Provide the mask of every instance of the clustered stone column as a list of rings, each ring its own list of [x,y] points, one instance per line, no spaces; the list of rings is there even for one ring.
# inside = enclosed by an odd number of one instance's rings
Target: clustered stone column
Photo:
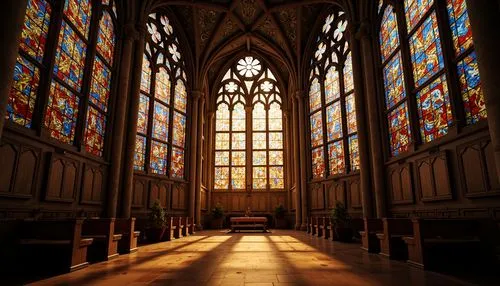
[[[0,82],[2,83],[0,86],[0,140],[2,137],[4,127],[7,104],[13,80],[14,69],[18,53],[19,43],[22,31],[28,0],[8,0],[6,1],[2,1],[2,9],[0,9],[0,24],[3,28],[1,29],[0,36]]]
[[[306,230],[306,222],[308,206],[307,201],[307,185],[306,181],[307,179],[306,166],[307,166],[305,150],[306,150],[305,136],[306,132],[305,125],[304,95],[304,91],[300,90],[295,92],[295,96],[297,103],[298,126],[299,155],[300,159],[299,164],[300,174],[298,182],[300,182],[301,198],[301,230]]]
[[[300,174],[300,158],[298,126],[298,116],[296,100],[293,96],[290,101],[291,102],[292,116],[292,129],[291,136],[293,140],[293,149],[294,159],[293,163],[295,184],[296,198],[296,221],[295,230],[301,230],[302,220],[301,193]]]
[[[197,164],[197,150],[198,128],[198,123],[199,101],[202,96],[202,92],[198,90],[192,90],[191,122],[190,143],[190,150],[189,179],[190,182],[189,187],[189,194],[188,215],[194,218],[196,211],[196,202],[195,204],[197,188],[196,190]]]
[[[498,37],[500,28],[500,9],[498,1],[471,0],[467,0],[466,2],[470,19],[472,32],[474,40],[474,46],[477,56],[482,88],[487,112],[488,124],[491,139],[494,149],[495,162],[497,170],[497,176],[500,177],[500,75],[499,71],[500,65],[500,38]]]
[[[195,223],[198,230],[202,230],[201,217],[201,189],[203,166],[202,167],[203,144],[203,140],[202,140],[204,132],[203,128],[205,104],[205,97],[201,96],[199,104],[198,113],[200,117],[199,118],[197,123],[198,125],[198,137],[197,135],[198,140],[197,149],[196,164],[197,168],[196,181],[196,188],[195,201],[196,205],[195,207],[196,211],[195,216]]]
[[[374,73],[374,67],[373,44],[372,35],[370,35],[370,24],[363,20],[355,37],[360,40],[361,58],[361,66],[364,72],[364,92],[368,114],[368,129],[366,129],[369,135],[368,139],[371,147],[369,150],[371,162],[371,169],[373,182],[373,190],[375,195],[376,211],[377,218],[381,218],[386,216],[386,200],[384,178],[385,178],[384,169],[384,159],[381,129],[379,124],[380,120],[379,114],[377,106],[376,93],[377,88],[375,82],[376,77]]]

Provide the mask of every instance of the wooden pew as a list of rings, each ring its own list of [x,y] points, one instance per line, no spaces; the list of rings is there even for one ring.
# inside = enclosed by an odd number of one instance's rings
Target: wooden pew
[[[31,270],[39,272],[47,271],[50,273],[56,271],[71,272],[85,267],[89,264],[87,260],[87,249],[93,242],[93,238],[82,238],[82,231],[83,219],[67,219],[63,220],[27,220],[22,222],[19,229],[19,241],[23,266],[32,265]]]
[[[177,227],[178,226],[174,225],[174,217],[167,217],[166,222],[166,229],[164,233],[163,240],[167,241],[171,241],[175,239],[176,238],[175,233],[177,229]]]
[[[490,260],[493,253],[489,245],[481,241],[481,229],[482,221],[475,219],[428,219],[412,218],[413,235],[409,236],[404,236],[403,239],[408,247],[408,264],[421,268],[428,269],[434,269],[438,268],[442,269],[450,267],[455,263],[455,267],[470,263],[472,267]]]
[[[331,217],[324,217],[323,223],[321,226],[323,233],[323,237],[326,239],[332,238],[331,237]]]
[[[398,218],[382,218],[383,229],[382,232],[377,232],[376,235],[380,242],[380,253],[378,254],[388,257],[392,259],[399,259],[406,260],[408,257],[408,251],[407,246],[403,240],[403,236],[409,236],[413,235],[412,223],[410,219]]]
[[[231,228],[231,232],[233,232],[245,230],[262,230],[262,232],[267,232],[267,218],[265,217],[232,217],[230,218]]]
[[[324,217],[317,217],[315,227],[316,236],[318,237],[322,237],[323,235],[323,231]]]
[[[309,225],[310,230],[309,234],[314,236],[315,234],[316,236],[316,229],[315,227],[317,218],[315,216],[311,216],[310,218]]]
[[[135,218],[123,219],[117,218],[115,222],[115,228],[114,233],[122,234],[122,239],[119,240],[118,245],[118,251],[120,254],[131,253],[136,252],[138,248],[137,247],[137,242],[140,235],[140,231],[135,231],[135,224],[136,220]]]
[[[181,222],[184,227],[183,227],[182,231],[182,235],[185,236],[189,236],[190,234],[189,230],[191,227],[190,220],[189,222],[189,217],[181,217]]]
[[[364,231],[364,220],[361,218],[352,218],[350,223],[352,230],[353,228],[354,237],[361,240],[360,231]]]
[[[380,244],[378,239],[376,235],[377,232],[382,232],[383,228],[382,221],[379,219],[372,219],[364,218],[364,230],[359,232],[361,236],[362,244],[362,249],[372,253],[376,253],[380,252]]]
[[[188,228],[189,234],[193,234],[195,233],[195,229],[196,225],[194,221],[194,218],[192,217],[187,217],[188,221],[190,225],[189,230]]]
[[[94,243],[88,248],[89,260],[92,262],[108,260],[118,257],[118,241],[122,239],[122,234],[115,234],[115,218],[91,218],[85,220],[83,224],[82,233],[84,238],[94,238]]]
[[[309,233],[307,234],[311,233],[310,222],[311,217],[310,219],[309,215],[306,219],[306,233]]]
[[[182,236],[184,225],[183,226],[182,221],[181,217],[173,217],[174,237],[174,238],[178,239],[183,237],[183,234]]]

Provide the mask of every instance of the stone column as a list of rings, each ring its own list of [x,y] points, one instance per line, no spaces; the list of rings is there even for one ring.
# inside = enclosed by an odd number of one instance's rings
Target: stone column
[[[116,97],[115,113],[112,130],[111,155],[111,166],[109,174],[108,187],[107,209],[106,213],[108,217],[117,217],[117,212],[118,191],[119,189],[121,172],[122,168],[122,153],[125,142],[125,126],[127,115],[127,107],[131,69],[133,57],[133,52],[134,42],[137,37],[137,33],[133,25],[127,25],[125,29],[123,40],[121,59],[119,70],[118,85]]]
[[[200,230],[202,229],[201,218],[201,191],[202,175],[204,166],[202,166],[203,146],[203,140],[202,140],[204,132],[203,127],[205,103],[205,97],[201,97],[200,99],[198,113],[200,117],[199,118],[197,123],[198,125],[198,134],[197,138],[198,138],[196,162],[196,168],[197,170],[195,195],[196,201],[196,210],[195,221],[197,229]]]
[[[123,167],[123,175],[122,186],[123,192],[122,201],[121,216],[128,219],[131,215],[131,211],[133,190],[134,162],[135,146],[137,126],[140,92],[140,85],[142,69],[142,63],[145,46],[145,38],[146,32],[143,26],[138,27],[138,40],[136,41],[134,57],[134,62],[131,73],[132,73],[130,92],[130,106],[128,110],[128,119],[126,139],[125,160]]]
[[[211,110],[207,111],[206,124],[207,130],[206,135],[207,149],[205,169],[207,173],[207,208],[211,210],[211,195],[213,183],[214,172],[214,168],[213,164],[214,164],[212,156],[214,147],[213,145],[215,133],[215,129],[214,120],[215,112]]]
[[[500,8],[498,4],[493,1],[466,0],[474,41],[474,46],[477,56],[482,88],[487,112],[488,125],[492,144],[493,144],[497,176],[500,177],[500,75],[499,71],[500,63],[500,40],[498,36],[500,27]]]
[[[197,162],[197,152],[198,122],[199,102],[202,95],[202,92],[198,90],[192,90],[191,122],[190,142],[190,146],[189,151],[190,151],[189,178],[190,183],[189,186],[189,193],[188,216],[195,218],[195,211],[196,190]]]
[[[13,79],[14,69],[16,62],[21,34],[24,24],[24,19],[28,0],[8,0],[6,1],[2,1],[2,9],[0,9],[0,26],[3,27],[0,32],[0,84],[0,140],[2,137],[8,100]]]
[[[293,141],[293,161],[289,164],[293,164],[294,180],[295,187],[296,193],[296,222],[295,229],[300,231],[302,223],[302,215],[301,196],[300,173],[300,158],[298,126],[298,119],[297,104],[295,98],[293,98],[289,101],[291,102],[292,116],[292,128],[291,137]]]
[[[354,89],[358,136],[358,144],[360,160],[360,164],[359,168],[360,172],[360,182],[362,199],[363,217],[369,218],[373,216],[372,197],[370,163],[370,159],[368,129],[366,121],[365,98],[365,94],[363,90],[363,82],[361,58],[360,54],[359,43],[354,37],[351,37],[350,44],[351,54],[353,69]],[[351,26],[351,34],[355,33],[354,29]]]
[[[306,230],[306,221],[308,209],[307,198],[307,179],[306,166],[308,165],[306,161],[306,152],[310,148],[306,147],[305,139],[306,135],[305,122],[304,97],[304,93],[301,89],[300,91],[296,91],[295,97],[296,95],[298,114],[297,112],[298,119],[299,155],[300,159],[300,163],[299,167],[300,171],[300,176],[299,178],[301,194],[301,216],[302,220],[301,225],[301,230]]]
[[[385,120],[381,120],[376,98],[377,96],[376,77],[374,73],[374,65],[373,44],[372,35],[370,35],[370,24],[367,22],[362,22],[358,32],[355,37],[360,40],[361,63],[364,73],[364,97],[365,95],[368,117],[368,127],[370,147],[369,152],[370,152],[371,166],[373,182],[373,189],[375,194],[376,212],[377,218],[381,218],[386,216],[386,204],[385,185],[384,181],[385,175],[384,159],[381,129],[380,122],[385,122]]]

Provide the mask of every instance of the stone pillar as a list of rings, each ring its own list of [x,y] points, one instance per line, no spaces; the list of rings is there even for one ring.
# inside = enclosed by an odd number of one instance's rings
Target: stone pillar
[[[212,150],[214,149],[213,142],[214,142],[215,130],[214,120],[215,112],[210,109],[207,113],[206,121],[207,133],[206,131],[207,152],[205,160],[206,164],[205,165],[205,170],[207,173],[207,182],[206,180],[207,186],[207,208],[211,210],[211,195],[213,183],[214,172],[214,168],[213,164],[214,164],[212,156],[213,154]]]
[[[0,84],[0,140],[2,137],[4,127],[7,104],[13,79],[14,69],[16,62],[21,34],[24,24],[24,19],[28,0],[8,0],[6,1],[2,1],[2,9],[0,9],[0,26],[3,27],[0,32]]]
[[[500,26],[500,7],[493,1],[467,0],[466,2],[470,19],[475,51],[476,51],[482,87],[487,113],[488,124],[492,145],[493,143],[497,176],[500,177],[500,73],[498,72],[500,65],[500,40],[498,37]]]
[[[350,45],[353,70],[356,114],[357,120],[358,140],[358,144],[360,160],[360,182],[362,199],[363,217],[369,218],[373,216],[372,195],[370,172],[370,159],[368,131],[368,127],[366,121],[365,100],[365,94],[363,91],[363,82],[361,58],[360,54],[359,43],[354,37],[351,37]],[[354,34],[355,30],[351,28],[351,34]]]
[[[306,137],[305,121],[304,98],[304,91],[296,91],[295,97],[296,95],[298,114],[297,112],[298,120],[299,153],[300,161],[299,167],[300,171],[300,176],[299,178],[301,194],[301,216],[302,220],[301,225],[301,230],[306,230],[306,221],[308,209],[307,198],[307,179],[306,166],[308,165],[306,161],[306,153],[309,148],[306,145],[305,137]]]
[[[125,158],[123,168],[123,175],[122,186],[123,192],[122,201],[121,216],[128,219],[131,215],[131,211],[133,190],[134,162],[135,146],[137,126],[140,92],[140,85],[142,70],[142,63],[145,46],[145,38],[146,32],[143,26],[140,26],[139,32],[137,33],[138,39],[135,46],[134,61],[131,73],[132,73],[130,92],[130,106],[128,110],[128,119],[126,139]]]
[[[298,119],[297,104],[295,98],[291,98],[292,120],[291,137],[293,140],[293,162],[289,163],[293,165],[294,179],[296,194],[296,222],[295,229],[300,231],[302,224],[302,215],[301,196],[300,173],[300,158],[298,126]]]
[[[198,121],[199,103],[202,93],[201,91],[197,90],[192,90],[191,120],[190,145],[189,152],[190,150],[189,179],[190,182],[189,187],[189,193],[188,216],[195,218],[195,211],[196,190],[197,162],[197,153],[198,125]]]
[[[375,68],[374,65],[373,44],[372,35],[370,35],[370,24],[367,22],[362,22],[358,32],[355,37],[360,40],[361,63],[364,73],[364,95],[366,102],[368,117],[368,134],[369,134],[371,167],[373,182],[373,189],[375,194],[376,212],[377,218],[381,218],[386,216],[386,200],[384,179],[385,175],[384,159],[381,128],[380,122],[385,122],[385,120],[381,120],[376,98],[377,96],[376,77],[374,73]]]
[[[123,40],[121,59],[119,70],[118,85],[116,97],[117,98],[115,108],[115,114],[112,131],[111,154],[111,166],[109,174],[108,187],[107,209],[106,214],[109,217],[117,217],[117,212],[118,191],[119,189],[121,172],[122,168],[122,157],[123,147],[125,143],[125,128],[129,90],[130,76],[131,71],[134,42],[137,37],[137,33],[135,29],[131,24],[125,28]]]
[[[202,166],[203,146],[203,140],[202,140],[204,132],[203,128],[203,124],[204,118],[203,118],[205,106],[205,97],[201,97],[200,99],[198,111],[199,117],[197,124],[198,124],[198,142],[197,146],[196,167],[197,170],[195,195],[196,201],[196,210],[195,221],[197,229],[200,230],[202,229],[201,218],[201,195],[202,175],[204,166]]]

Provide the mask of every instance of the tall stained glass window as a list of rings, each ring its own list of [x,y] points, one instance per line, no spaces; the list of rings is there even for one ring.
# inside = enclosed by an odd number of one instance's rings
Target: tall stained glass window
[[[386,113],[388,121],[389,138],[391,155],[396,156],[408,150],[409,145],[414,142],[417,134],[411,134],[411,130],[419,130],[418,141],[425,143],[433,141],[448,134],[450,127],[454,124],[456,115],[461,113],[452,111],[452,101],[457,102],[454,106],[464,110],[466,124],[471,124],[487,117],[482,94],[479,76],[465,0],[448,0],[444,2],[432,0],[406,0],[401,3],[402,7],[393,7],[382,2],[379,10],[380,16],[380,42]],[[397,11],[402,11],[406,23],[398,25]],[[453,95],[449,85],[460,86],[461,94]],[[445,60],[447,54],[452,55],[454,66],[447,67]],[[403,67],[407,61],[412,68],[411,72],[404,72]],[[446,5],[447,14],[438,13],[440,5]],[[410,55],[408,59],[404,58],[402,50],[407,49]],[[442,45],[449,40],[453,51]],[[438,25],[442,22],[448,31],[441,31]],[[406,40],[399,34],[400,28],[405,30]],[[454,74],[457,74],[458,82],[452,79]],[[448,34],[452,35],[452,39],[443,38]],[[418,120],[413,122],[411,114]]]
[[[50,136],[64,143],[80,146],[88,153],[97,156],[103,156],[106,123],[108,112],[108,101],[111,91],[115,37],[114,22],[116,18],[114,6],[114,1],[66,0],[62,1],[60,6],[51,6],[52,1],[40,0],[29,0],[26,12],[14,75],[14,81],[7,107],[7,119],[24,127],[38,129],[44,127]],[[41,76],[48,76],[48,88],[40,88]],[[95,51],[95,58],[88,62],[86,57]],[[54,30],[53,37],[48,37],[49,26]],[[49,53],[46,48],[53,45],[55,51]],[[58,18],[62,18],[61,22],[51,22],[52,18]],[[32,126],[33,121],[42,123],[37,126]],[[55,55],[52,60],[47,54]],[[35,113],[36,107],[40,112]],[[94,13],[100,16],[93,17]]]
[[[348,42],[347,25],[347,20],[343,11],[334,11],[326,19],[316,43],[317,47],[314,54],[309,79],[309,107],[312,172],[313,179],[346,174],[359,169],[359,155],[356,114],[356,108],[353,79],[352,60]]]
[[[217,104],[215,130],[214,190],[246,190],[249,183],[251,190],[284,190],[284,163],[282,101],[276,79],[272,72],[267,68],[256,58],[248,56],[237,61],[227,72],[221,82],[217,97]],[[246,166],[251,166],[250,170]]]
[[[149,16],[147,24],[149,35],[146,45],[145,54],[143,55],[136,140],[135,148],[134,169],[158,175],[167,175],[173,178],[184,179],[184,166],[186,127],[187,98],[185,64],[178,48],[179,43],[169,19],[166,15],[156,13]]]

